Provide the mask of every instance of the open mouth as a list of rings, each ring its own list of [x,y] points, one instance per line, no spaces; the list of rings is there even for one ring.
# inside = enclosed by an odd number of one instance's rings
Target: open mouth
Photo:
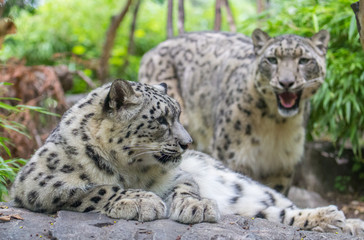
[[[295,92],[290,92],[276,93],[276,94],[278,105],[279,110],[283,110],[284,112],[288,112],[293,111],[298,109],[301,95],[302,95],[302,89],[301,91]]]

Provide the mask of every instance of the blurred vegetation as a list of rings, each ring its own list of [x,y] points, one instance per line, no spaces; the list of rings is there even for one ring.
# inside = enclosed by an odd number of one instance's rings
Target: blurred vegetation
[[[75,0],[53,0],[47,1],[37,8],[35,12],[31,12],[15,7],[12,15],[15,19],[18,33],[7,38],[0,54],[0,60],[5,61],[12,57],[26,60],[28,65],[47,64],[45,65],[66,64],[72,70],[83,70],[86,75],[94,79],[96,78],[96,69],[91,68],[101,54],[102,46],[111,17],[120,11],[126,1],[110,0],[95,0],[91,1]],[[154,0],[152,1],[143,1],[139,10],[133,55],[129,57],[130,64],[124,72],[120,72],[127,53],[129,28],[132,17],[129,13],[118,30],[117,36],[110,60],[110,74],[114,77],[120,77],[131,80],[137,80],[137,72],[141,57],[144,53],[166,39],[166,19],[167,13],[166,1]],[[186,31],[208,30],[213,28],[214,6],[214,0],[195,0],[193,1],[185,1],[186,15]],[[233,0],[231,5],[236,7],[232,10],[237,11],[254,13],[255,9],[253,5],[247,1]],[[76,79],[74,92],[87,91],[86,86],[80,79]],[[227,30],[226,22],[223,29]],[[70,10],[77,9],[77,11]]]
[[[34,111],[43,114],[47,114],[57,116],[57,114],[52,113],[41,107],[27,106],[19,104],[14,106],[8,103],[11,101],[20,101],[20,99],[6,97],[2,97],[6,87],[11,85],[10,83],[2,82],[0,84],[0,132],[2,136],[5,131],[14,131],[25,136],[29,137],[28,130],[25,126],[13,120],[12,116],[26,111],[27,110]],[[26,160],[19,158],[13,158],[8,146],[12,144],[11,139],[1,136],[0,137],[0,202],[4,200],[5,195],[8,195],[7,185],[14,180],[17,172],[19,171],[20,167],[26,163]]]
[[[0,151],[1,153],[5,152],[7,157],[11,158],[6,160],[0,155],[0,202],[4,201],[4,197],[8,194],[7,188],[7,184],[15,179],[16,173],[19,171],[21,164],[25,164],[26,161],[22,159],[12,159],[10,150],[9,150],[8,146],[12,142],[7,138],[0,135]],[[0,132],[9,130],[18,132],[22,134],[27,135],[26,130],[24,126],[16,122],[9,120],[8,117],[11,113],[19,112],[21,110],[17,107],[14,107],[4,102],[11,100],[16,100],[18,99],[11,98],[1,97],[3,88],[9,85],[8,83],[0,83]]]
[[[35,0],[5,0],[6,5],[5,3],[4,5],[1,9],[1,16],[4,17],[9,17],[9,16],[13,17],[15,12],[16,12],[20,9],[22,9],[26,11],[34,13],[36,4],[39,1]]]
[[[327,139],[333,141],[341,150],[348,145],[352,148],[356,156],[353,171],[361,172],[364,178],[363,156],[360,150],[363,145],[364,115],[364,76],[363,51],[358,40],[354,14],[350,8],[351,0],[297,0],[293,1],[271,0],[269,9],[261,14],[256,14],[255,0],[230,0],[230,2],[239,32],[250,36],[255,27],[260,27],[272,36],[289,33],[310,37],[320,29],[326,29],[332,34],[327,57],[328,61],[326,81],[312,100],[312,112],[308,128],[309,139]],[[88,76],[97,82],[96,75],[97,60],[100,55],[106,31],[111,17],[119,12],[125,3],[125,0],[95,0],[91,1],[75,0],[45,0],[40,6],[30,10],[15,6],[8,11],[15,20],[18,33],[7,37],[0,53],[0,60],[4,63],[11,58],[25,59],[28,65],[44,64],[49,65],[65,64],[72,70],[81,70]],[[129,13],[120,26],[110,60],[110,73],[112,77],[137,80],[137,72],[140,60],[143,54],[166,38],[166,21],[167,9],[165,0],[142,1],[137,22],[133,54],[129,58],[130,63],[125,72],[121,72],[127,52],[130,24],[132,17]],[[186,31],[213,30],[215,0],[189,0],[185,1]],[[69,92],[74,93],[87,91],[87,85],[75,76],[74,88]],[[228,29],[224,10],[223,12],[223,31]],[[175,20],[178,14],[175,5]],[[31,1],[33,6],[36,1]]]

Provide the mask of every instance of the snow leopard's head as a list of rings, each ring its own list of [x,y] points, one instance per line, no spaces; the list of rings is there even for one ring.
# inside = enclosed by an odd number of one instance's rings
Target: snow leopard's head
[[[116,155],[127,160],[129,165],[148,165],[159,164],[167,168],[174,167],[180,163],[182,153],[187,149],[189,144],[192,143],[192,139],[179,121],[180,111],[180,107],[177,101],[169,97],[166,92],[167,85],[163,83],[159,85],[149,85],[121,80],[115,80],[112,84],[104,102],[103,111],[105,116],[109,121],[113,131],[112,135],[119,136],[111,144]]]
[[[255,83],[257,89],[269,103],[276,100],[279,114],[284,117],[288,117],[296,115],[299,111],[300,107],[300,100],[307,99],[315,93],[321,85],[324,80],[326,70],[325,59],[326,51],[329,39],[329,33],[325,30],[321,30],[310,38],[306,38],[295,35],[284,35],[272,38],[266,33],[257,28],[253,33],[252,37],[255,53],[257,57],[257,67],[256,72],[258,76]]]

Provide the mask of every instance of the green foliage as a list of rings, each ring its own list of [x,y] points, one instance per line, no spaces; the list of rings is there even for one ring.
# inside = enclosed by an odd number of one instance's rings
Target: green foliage
[[[4,196],[8,194],[7,187],[8,183],[13,181],[15,177],[21,166],[25,164],[26,160],[19,158],[12,159],[11,153],[8,146],[12,142],[8,138],[0,136],[0,154],[1,152],[0,161],[0,201],[4,201]],[[15,101],[20,101],[16,98],[0,97],[0,133],[7,131],[14,131],[29,137],[27,130],[23,125],[15,121],[10,120],[9,117],[12,114],[20,113],[26,110],[29,110],[44,114],[58,116],[58,115],[47,111],[46,109],[39,107],[22,105],[18,105],[14,106],[10,105],[5,102],[10,100]],[[11,84],[2,82],[0,85],[1,88],[11,85]],[[11,159],[4,160],[3,155],[7,156]]]
[[[17,34],[8,36],[0,53],[0,60],[5,61],[12,57],[26,60],[28,65],[54,65],[59,63],[66,64],[73,70],[92,70],[93,74],[86,74],[92,78],[96,78],[95,69],[90,69],[75,60],[72,55],[85,60],[95,60],[100,57],[105,35],[112,16],[120,12],[126,1],[112,0],[95,0],[91,1],[77,0],[45,0],[45,3],[41,5],[33,12],[17,9],[15,21],[17,28]],[[110,73],[112,78],[123,78],[131,80],[137,80],[137,72],[142,55],[162,41],[166,39],[166,33],[167,1],[161,0],[143,1],[140,7],[135,34],[134,50],[128,60],[129,64],[125,71],[122,67],[126,59],[130,27],[132,16],[129,11],[119,28],[110,60]],[[214,10],[214,1],[195,0],[193,1],[185,1],[186,31],[212,30],[213,26]],[[245,12],[236,19],[244,19],[255,11],[253,5],[247,0],[232,0],[233,13]],[[175,34],[177,34],[177,4],[175,4],[174,20],[175,18]],[[79,92],[86,89],[83,87],[76,84],[73,92]],[[227,30],[226,18],[223,17],[222,29]],[[78,9],[73,12],[69,9]]]
[[[14,159],[4,160],[0,155],[0,202],[5,200],[3,196],[8,195],[7,185],[10,181],[14,181],[17,172],[18,172],[22,165],[26,164],[26,160],[22,159]]]
[[[36,3],[37,5],[38,0],[5,0],[5,4],[2,11],[1,17],[8,17],[12,18],[17,16],[20,9],[33,13],[35,9]]]
[[[358,171],[362,169],[363,161],[360,149],[363,145],[364,121],[364,76],[363,51],[358,40],[358,35],[356,27],[355,18],[350,6],[350,2],[346,0],[318,0],[290,1],[276,0],[272,2],[272,8],[268,11],[253,19],[249,19],[240,25],[240,29],[244,30],[248,29],[249,32],[259,24],[262,29],[270,33],[272,36],[284,33],[289,33],[301,35],[309,37],[321,29],[325,29],[329,31],[331,36],[327,58],[327,77],[320,90],[312,99],[312,111],[308,128],[309,138],[318,137],[329,137],[333,142],[338,144],[341,153],[346,143],[349,141],[352,147],[357,160],[352,171]]]
[[[107,21],[112,13],[112,9],[116,10],[116,5],[106,6],[102,0],[88,1],[82,5],[82,1],[66,1],[57,0],[53,1],[48,1],[36,9],[36,15],[25,11],[20,11],[18,16],[15,20],[17,28],[17,34],[9,36],[5,42],[1,56],[4,61],[10,57],[25,58],[28,64],[36,65],[41,64],[54,64],[56,60],[52,57],[56,53],[64,53],[71,54],[72,50],[76,50],[75,55],[80,53],[77,49],[83,48],[83,58],[88,59],[98,56],[97,49],[101,48],[100,39],[102,39],[107,25]],[[77,9],[77,11],[70,11],[70,9]],[[97,9],[100,11],[92,11],[92,9]]]
[[[337,176],[335,179],[335,181],[334,188],[341,192],[345,192],[347,191],[347,187],[348,187],[351,180],[351,177],[349,176]]]

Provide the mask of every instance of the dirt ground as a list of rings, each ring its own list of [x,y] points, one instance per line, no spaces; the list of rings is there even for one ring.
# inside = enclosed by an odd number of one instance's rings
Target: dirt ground
[[[359,200],[361,198],[355,194],[344,194],[328,193],[325,197],[325,199],[329,201],[332,204],[336,205],[344,212],[346,217],[349,218],[359,218],[363,220],[364,220],[364,202]]]

